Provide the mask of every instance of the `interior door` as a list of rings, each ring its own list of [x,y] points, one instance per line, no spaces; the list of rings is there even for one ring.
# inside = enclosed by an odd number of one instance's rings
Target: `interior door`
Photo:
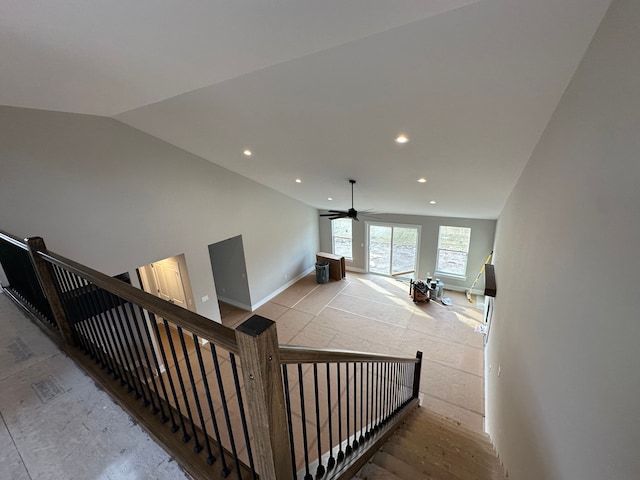
[[[182,280],[180,268],[178,262],[172,259],[167,259],[160,262],[151,263],[157,288],[157,295],[161,298],[184,308],[187,308],[186,296]]]

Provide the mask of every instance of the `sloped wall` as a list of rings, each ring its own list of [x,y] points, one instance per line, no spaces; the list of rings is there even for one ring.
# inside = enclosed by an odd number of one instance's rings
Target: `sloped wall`
[[[220,319],[207,245],[238,235],[243,235],[251,299],[257,303],[312,266],[318,246],[317,210],[112,119],[92,116],[6,107],[0,107],[0,228],[19,236],[41,235],[52,250],[111,275],[128,271],[135,280],[135,267],[181,253],[186,256],[198,312],[212,319]],[[207,302],[200,301],[206,294],[211,299]]]

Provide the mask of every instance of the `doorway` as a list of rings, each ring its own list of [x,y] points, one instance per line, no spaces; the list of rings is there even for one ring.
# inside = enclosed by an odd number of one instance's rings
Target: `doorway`
[[[367,256],[368,272],[391,276],[411,276],[415,278],[418,266],[421,227],[414,225],[403,225],[366,222],[367,240]]]
[[[195,305],[184,254],[176,255],[138,268],[138,270],[143,290],[176,305],[195,312]]]
[[[238,235],[208,246],[221,320],[224,325],[234,328],[242,320],[246,318],[248,312],[252,311],[242,236]]]

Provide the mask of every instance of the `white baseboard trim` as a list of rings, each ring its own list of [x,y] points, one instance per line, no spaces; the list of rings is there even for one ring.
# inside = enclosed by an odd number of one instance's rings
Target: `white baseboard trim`
[[[251,305],[246,304],[218,295],[217,298],[218,300],[236,307],[240,308],[244,310],[251,311]]]
[[[444,283],[444,290],[458,291],[461,292],[467,292],[469,289],[462,287],[453,285],[449,285],[446,283]],[[470,292],[475,295],[484,295],[484,290],[474,289]]]
[[[250,307],[250,311],[254,311],[269,301],[274,298],[299,280],[315,270],[315,264],[309,268],[270,294],[265,297],[261,300],[255,303]]]
[[[367,273],[366,270],[366,269],[355,267],[350,266],[346,266],[346,271],[350,271],[360,273]]]

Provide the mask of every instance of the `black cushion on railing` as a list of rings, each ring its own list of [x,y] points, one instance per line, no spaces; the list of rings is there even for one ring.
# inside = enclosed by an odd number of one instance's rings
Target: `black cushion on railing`
[[[496,285],[495,270],[494,265],[490,264],[485,264],[485,288],[484,295],[494,297],[496,296]]]

